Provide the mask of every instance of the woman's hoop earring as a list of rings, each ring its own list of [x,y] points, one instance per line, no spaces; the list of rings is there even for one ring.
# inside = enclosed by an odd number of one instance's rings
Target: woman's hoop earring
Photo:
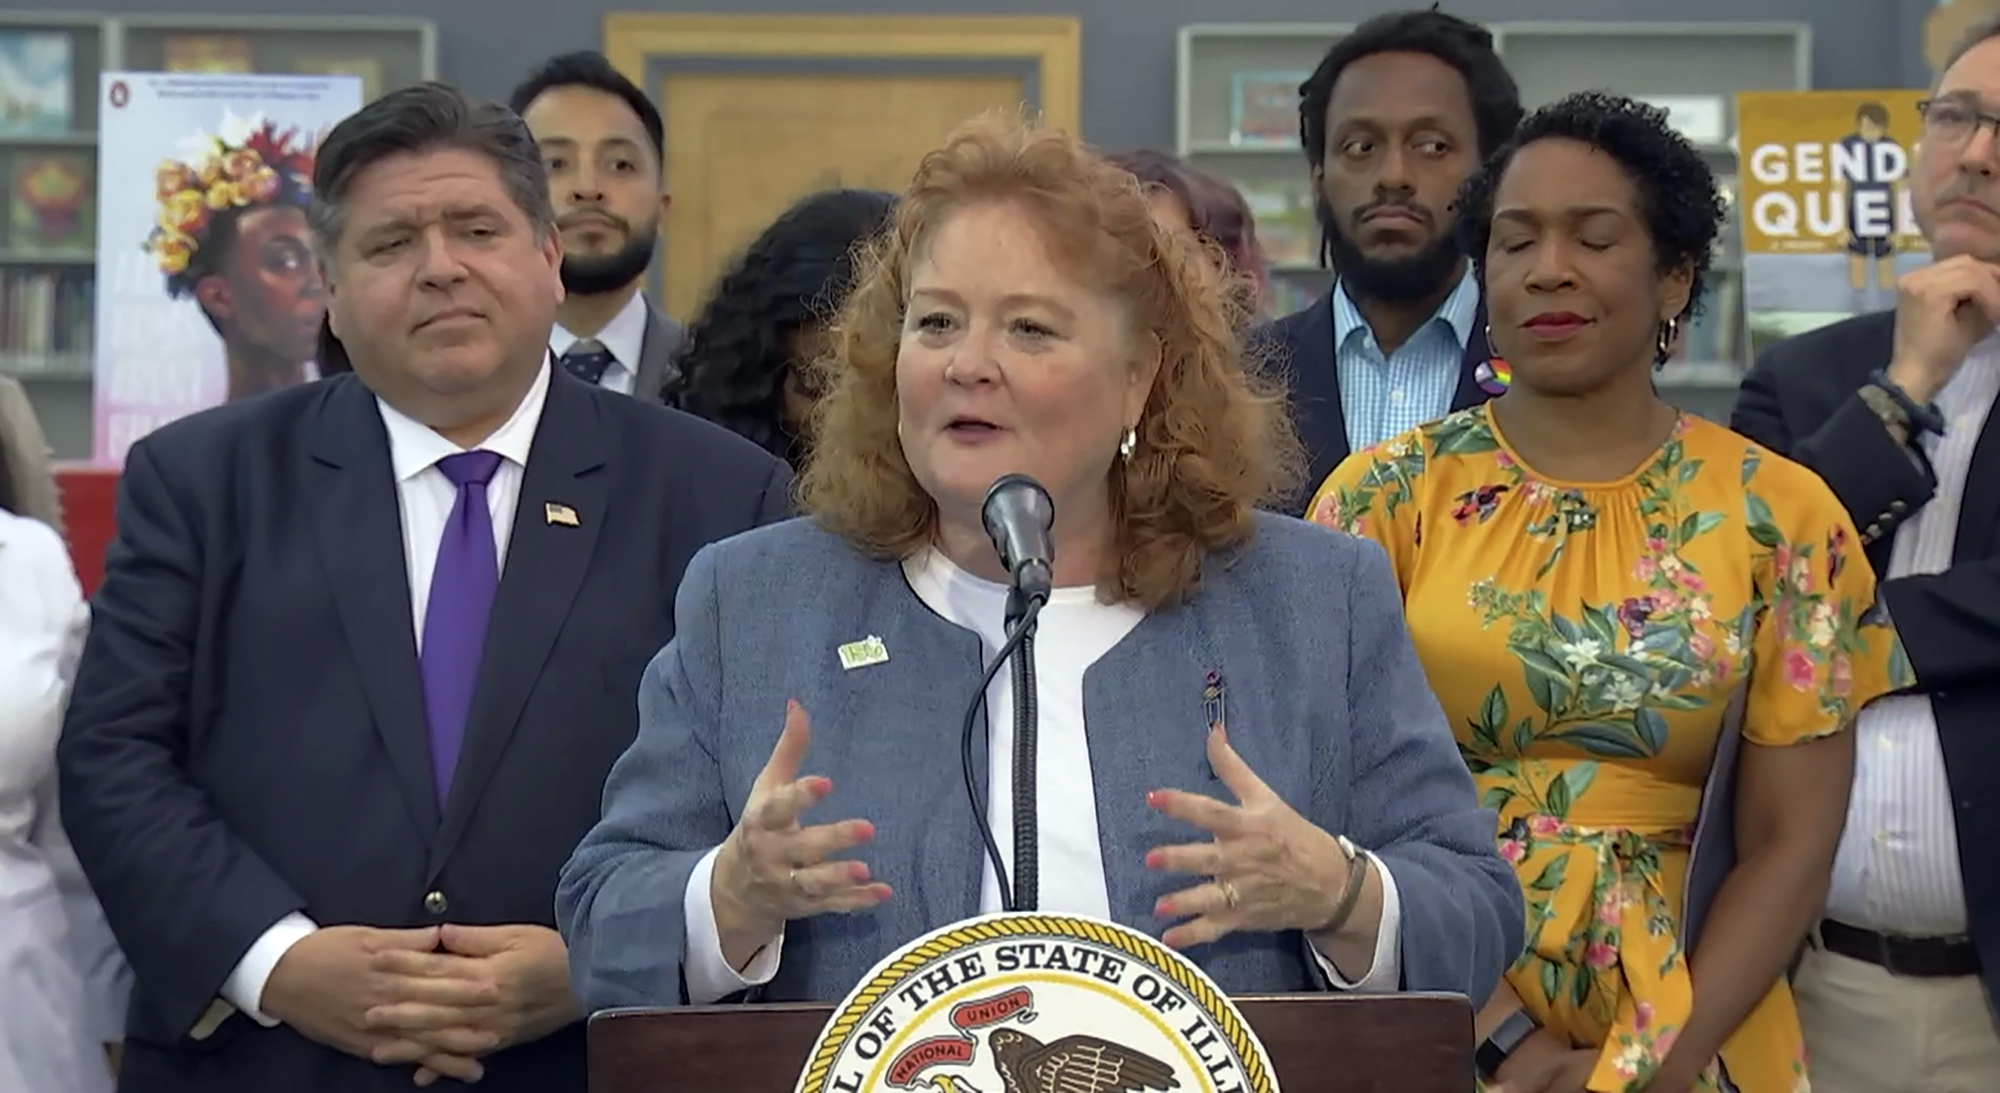
[[[1678,317],[1660,323],[1656,339],[1656,351],[1655,368],[1662,367],[1671,358],[1680,329],[1680,321]]]
[[[1501,359],[1492,339],[1491,326],[1490,323],[1483,327],[1488,359]]]
[[[1129,462],[1136,448],[1136,429],[1128,428],[1124,433],[1121,439],[1118,450],[1121,460]]]

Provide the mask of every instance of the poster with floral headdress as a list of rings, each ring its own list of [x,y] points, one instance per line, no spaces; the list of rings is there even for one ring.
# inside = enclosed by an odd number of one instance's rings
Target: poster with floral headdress
[[[120,466],[130,444],[159,426],[187,414],[318,378],[315,357],[325,298],[307,223],[315,151],[331,127],[362,106],[362,81],[357,77],[107,73],[101,79],[97,224],[97,286],[94,376],[94,462]]]

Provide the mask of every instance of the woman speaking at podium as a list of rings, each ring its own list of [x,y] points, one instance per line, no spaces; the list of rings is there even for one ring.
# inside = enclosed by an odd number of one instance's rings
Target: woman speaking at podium
[[[642,678],[639,737],[608,777],[602,818],[562,872],[557,911],[586,1008],[712,1003],[754,987],[762,1000],[838,1000],[892,950],[934,928],[1008,908],[1092,915],[1159,935],[1232,993],[1333,989],[1449,991],[1484,999],[1522,943],[1523,900],[1405,632],[1395,583],[1380,547],[1255,508],[1287,489],[1298,449],[1276,388],[1239,357],[1218,264],[1154,221],[1137,182],[1060,133],[981,123],[926,157],[840,319],[801,494],[808,517],[720,542],[695,557],[678,594],[676,634]],[[1054,513],[1037,625],[1033,777],[1016,780],[1014,688],[1005,671],[981,681],[1007,640],[1011,575],[986,527],[995,481],[1019,472]]]

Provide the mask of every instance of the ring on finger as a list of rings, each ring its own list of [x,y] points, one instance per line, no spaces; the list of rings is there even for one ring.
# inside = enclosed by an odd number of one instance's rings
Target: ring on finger
[[[1221,892],[1224,898],[1227,907],[1232,910],[1236,909],[1240,902],[1240,895],[1235,886],[1228,879],[1216,878],[1214,882]]]

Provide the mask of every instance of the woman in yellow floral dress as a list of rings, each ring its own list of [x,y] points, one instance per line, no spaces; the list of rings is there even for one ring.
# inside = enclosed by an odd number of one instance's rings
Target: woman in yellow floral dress
[[[1874,612],[1874,581],[1844,508],[1813,474],[1718,426],[1677,412],[1656,396],[1651,373],[1678,345],[1723,215],[1710,171],[1653,107],[1588,93],[1539,110],[1467,189],[1463,229],[1486,290],[1494,352],[1512,366],[1512,387],[1491,405],[1463,411],[1349,458],[1318,491],[1313,519],[1381,543],[1401,580],[1412,635],[1528,895],[1527,948],[1481,1013],[1480,1034],[1521,1010],[1537,1029],[1498,1070],[1498,1086],[1533,1093],[1715,1091],[1791,1093],[1808,1087],[1796,1014],[1781,976],[1823,900],[1852,779],[1851,721],[1859,706],[1895,686],[1901,650]],[[1683,938],[1683,894],[1693,830],[1718,743],[1740,723],[1733,841],[1737,854],[1694,939]]]

